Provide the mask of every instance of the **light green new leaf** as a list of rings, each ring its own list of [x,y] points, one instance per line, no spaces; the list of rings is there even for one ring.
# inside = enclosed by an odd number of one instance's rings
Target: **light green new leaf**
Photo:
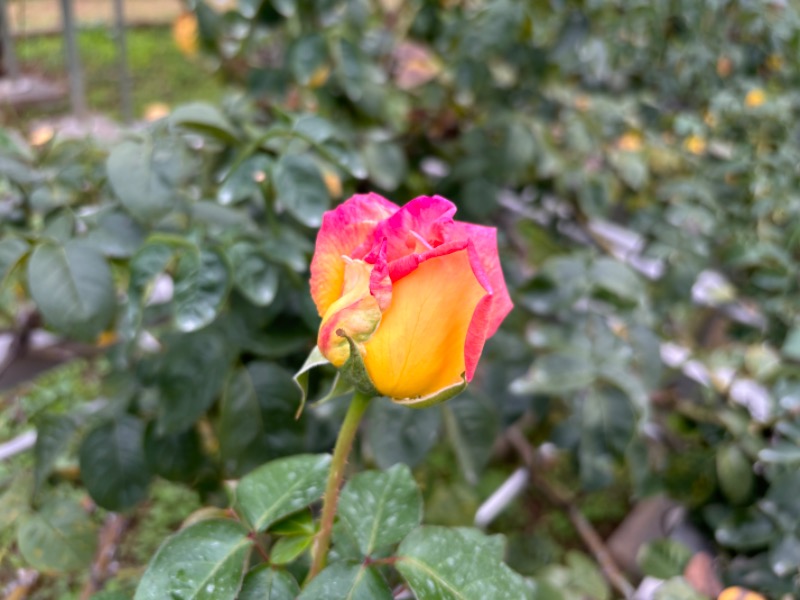
[[[236,598],[241,585],[252,543],[245,528],[236,522],[225,520],[209,520],[200,522],[168,538],[150,562],[140,582],[135,595],[135,600],[162,600],[166,598],[179,598],[183,600],[232,600]]]
[[[270,562],[274,565],[282,565],[287,564],[293,561],[309,548],[314,540],[314,536],[290,536],[280,538],[272,547],[270,551]]]
[[[353,477],[345,486],[341,493],[338,509],[338,515],[340,520],[358,542],[361,551],[366,557],[377,550],[398,542],[420,524],[422,517],[422,497],[409,468],[403,464],[397,464],[386,471],[373,471],[361,473]]]
[[[330,454],[298,455],[276,460],[262,466],[241,479],[236,489],[234,507],[257,531],[264,531],[269,525],[298,510],[307,506],[321,497],[325,487],[331,459]]]

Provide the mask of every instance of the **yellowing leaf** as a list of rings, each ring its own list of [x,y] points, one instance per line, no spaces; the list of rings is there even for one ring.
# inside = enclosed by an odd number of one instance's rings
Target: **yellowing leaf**
[[[748,92],[745,98],[745,105],[749,108],[755,108],[763,105],[766,100],[766,94],[762,89],[758,88],[754,88]]]
[[[172,32],[175,43],[181,53],[188,57],[193,57],[197,55],[199,47],[198,22],[194,14],[190,12],[186,12],[179,16],[173,24]]]

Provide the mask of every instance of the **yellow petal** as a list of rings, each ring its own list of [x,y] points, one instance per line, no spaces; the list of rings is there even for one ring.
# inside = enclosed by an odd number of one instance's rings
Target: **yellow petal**
[[[366,368],[377,390],[387,396],[398,399],[416,398],[429,395],[459,383],[465,370],[465,348],[467,332],[478,303],[487,293],[475,277],[465,249],[429,260],[419,265],[415,271],[393,283],[391,304],[383,314],[380,325],[374,334],[364,345],[366,352],[364,358]]]

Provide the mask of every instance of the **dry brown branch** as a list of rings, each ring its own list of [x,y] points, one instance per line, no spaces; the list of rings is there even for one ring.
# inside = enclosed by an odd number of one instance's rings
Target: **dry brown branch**
[[[530,481],[532,485],[542,492],[550,503],[565,510],[569,518],[585,545],[597,561],[609,583],[626,598],[630,598],[635,590],[616,564],[604,542],[592,525],[580,511],[574,502],[571,494],[541,477],[540,470],[541,462],[538,458],[535,450],[525,437],[518,426],[512,426],[506,434],[507,439],[517,452],[530,472]]]
[[[100,531],[98,549],[91,568],[91,573],[81,593],[80,600],[87,600],[94,594],[101,590],[107,579],[113,575],[112,568],[120,541],[130,523],[128,518],[115,513],[109,513]]]

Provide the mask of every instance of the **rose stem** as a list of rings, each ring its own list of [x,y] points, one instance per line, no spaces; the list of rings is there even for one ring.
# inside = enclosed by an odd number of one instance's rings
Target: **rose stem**
[[[339,493],[343,480],[345,468],[359,424],[371,398],[370,396],[356,392],[351,401],[341,428],[339,432],[333,455],[325,493],[323,499],[323,504],[320,522],[320,528],[315,539],[312,553],[313,562],[305,582],[314,578],[325,566],[339,497]]]

